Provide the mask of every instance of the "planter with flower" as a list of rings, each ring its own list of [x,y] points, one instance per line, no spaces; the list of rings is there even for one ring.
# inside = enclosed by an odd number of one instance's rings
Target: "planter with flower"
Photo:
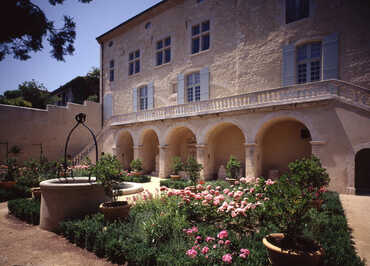
[[[180,180],[181,176],[180,178],[179,172],[183,170],[184,169],[184,165],[180,157],[175,156],[172,160],[172,166],[173,174],[170,175],[171,180]]]
[[[6,189],[11,189],[16,183],[16,179],[19,175],[19,170],[16,159],[12,158],[9,158],[6,163],[6,164],[1,166],[0,179],[0,187]]]
[[[229,161],[227,162],[226,169],[226,181],[227,181],[233,184],[237,179],[238,177],[241,165],[240,161],[239,161],[231,155]]]
[[[111,221],[127,217],[129,213],[130,206],[127,201],[118,201],[118,197],[120,193],[118,189],[116,189],[122,181],[121,171],[121,167],[120,163],[115,156],[108,154],[101,157],[101,158],[92,169],[93,174],[98,177],[97,182],[102,185],[106,194],[112,200],[107,202],[102,203],[99,207],[100,211],[104,214],[104,218],[108,221]]]
[[[197,181],[200,177],[200,172],[203,168],[203,166],[196,161],[193,157],[189,157],[187,161],[186,161],[184,165],[184,169],[189,179],[192,184],[193,185],[189,187],[189,189],[194,191],[195,190],[195,186],[197,183]]]
[[[273,265],[297,265],[310,266],[319,265],[323,255],[323,251],[319,244],[304,234],[306,224],[310,223],[310,217],[307,212],[312,206],[312,201],[318,191],[329,184],[329,177],[325,170],[321,166],[319,159],[312,157],[308,159],[298,160],[289,164],[289,173],[281,176],[277,183],[269,190],[268,195],[272,200],[266,201],[266,214],[265,218],[269,223],[273,223],[280,231],[280,233],[273,233],[266,236],[263,241],[269,252],[269,257]]]
[[[140,176],[143,169],[142,164],[142,160],[141,162],[140,158],[139,158],[132,160],[130,164],[131,170],[131,174],[135,176]]]

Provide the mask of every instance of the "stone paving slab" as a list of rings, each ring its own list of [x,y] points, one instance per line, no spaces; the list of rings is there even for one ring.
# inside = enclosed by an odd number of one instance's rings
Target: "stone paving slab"
[[[340,199],[346,215],[349,227],[353,230],[352,234],[355,242],[355,246],[359,256],[366,259],[366,265],[370,265],[370,201],[370,196],[365,196],[349,195],[341,194]]]

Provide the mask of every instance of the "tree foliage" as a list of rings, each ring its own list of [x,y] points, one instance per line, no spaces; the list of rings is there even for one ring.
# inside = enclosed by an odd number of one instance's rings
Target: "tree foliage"
[[[19,85],[18,90],[5,91],[4,96],[0,96],[0,103],[3,104],[14,105],[18,106],[31,107],[42,109],[45,109],[47,104],[50,104],[56,101],[55,97],[51,97],[50,94],[42,83],[33,80],[31,81],[26,81]]]
[[[0,27],[0,61],[4,59],[6,55],[13,55],[14,58],[21,60],[26,60],[30,58],[29,52],[37,52],[43,50],[43,41],[46,37],[52,48],[51,55],[59,61],[64,61],[64,56],[73,54],[74,50],[73,44],[76,36],[75,27],[76,26],[72,18],[68,16],[63,16],[64,20],[64,26],[59,29],[54,26],[54,22],[49,20],[40,8],[29,0],[3,0],[2,5],[0,19],[2,27]],[[62,4],[65,0],[49,0],[50,5]],[[88,3],[93,0],[79,0],[79,2]]]

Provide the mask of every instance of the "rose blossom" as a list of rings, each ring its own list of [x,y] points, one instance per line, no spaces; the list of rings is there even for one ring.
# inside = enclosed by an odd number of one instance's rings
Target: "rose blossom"
[[[228,253],[229,254],[225,254],[222,258],[222,261],[228,264],[232,263],[232,255]]]
[[[207,246],[204,246],[201,251],[203,253],[201,254],[205,254],[208,253],[209,249]]]
[[[197,255],[197,251],[194,249],[190,249],[186,252],[186,256],[187,255],[192,258],[195,258]]]
[[[217,236],[217,237],[221,239],[229,237],[228,236],[228,232],[225,230],[223,230],[219,232]]]

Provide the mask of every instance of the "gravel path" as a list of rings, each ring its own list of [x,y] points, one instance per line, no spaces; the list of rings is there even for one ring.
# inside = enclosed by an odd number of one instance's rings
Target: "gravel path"
[[[370,265],[370,196],[365,196],[347,195],[343,194],[339,196],[346,215],[349,227],[353,229],[352,235],[354,236],[355,246],[360,257],[366,259],[367,263],[366,265]]]

